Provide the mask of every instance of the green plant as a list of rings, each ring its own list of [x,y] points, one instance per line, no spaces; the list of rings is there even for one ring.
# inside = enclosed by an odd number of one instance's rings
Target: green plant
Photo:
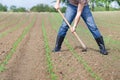
[[[102,80],[102,78],[97,75],[88,64],[82,57],[83,56],[79,56],[78,53],[76,53],[74,49],[70,44],[67,39],[65,39],[65,43],[68,48],[76,59],[81,63],[82,63],[84,67],[90,74],[94,79],[95,77],[95,80]],[[57,31],[57,27],[53,26],[52,27],[53,29]],[[59,19],[58,17],[57,19]],[[49,20],[51,21],[53,20]],[[50,22],[52,23],[54,22]]]
[[[48,71],[50,74],[51,80],[57,80],[57,76],[56,75],[53,71],[53,66],[51,56],[50,54],[51,50],[50,50],[48,41],[45,28],[44,27],[44,22],[42,25],[42,28],[44,40],[45,45],[46,57],[48,69]]]

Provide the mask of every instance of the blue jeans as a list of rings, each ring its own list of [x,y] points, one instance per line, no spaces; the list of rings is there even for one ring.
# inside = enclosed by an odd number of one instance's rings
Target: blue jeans
[[[101,34],[98,29],[96,25],[93,17],[91,12],[89,8],[89,5],[86,5],[83,9],[81,16],[86,24],[88,28],[92,34],[94,38],[98,38],[101,37]],[[77,6],[71,5],[73,4],[68,4],[67,7],[65,14],[65,18],[67,19],[70,24],[72,23],[76,15],[77,11]],[[58,36],[60,36],[65,37],[67,32],[69,28],[65,21],[63,20],[62,24],[58,32]]]

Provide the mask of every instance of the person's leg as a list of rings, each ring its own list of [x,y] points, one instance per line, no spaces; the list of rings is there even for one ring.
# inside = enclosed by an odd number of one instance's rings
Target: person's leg
[[[56,41],[55,48],[54,48],[53,52],[57,52],[60,51],[62,43],[63,42],[67,32],[69,28],[65,21],[63,20],[61,27],[59,29]],[[65,14],[65,18],[67,19],[70,24],[71,24],[75,17],[77,11],[77,7],[70,4],[68,4]]]
[[[66,15],[64,15],[68,22],[71,24],[75,17],[77,12],[77,7],[73,5],[69,4],[68,4],[65,14]],[[61,36],[65,37],[67,32],[69,28],[65,21],[63,20],[61,27],[59,28],[58,35]]]
[[[88,5],[86,6],[85,6],[83,10],[82,15],[81,15],[88,28],[92,34],[96,41],[100,49],[100,53],[105,54],[103,55],[107,55],[107,50],[105,48],[104,41],[102,36],[100,32],[97,27],[91,12]]]

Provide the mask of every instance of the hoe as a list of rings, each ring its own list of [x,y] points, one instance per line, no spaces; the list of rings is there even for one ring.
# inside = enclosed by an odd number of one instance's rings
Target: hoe
[[[73,33],[78,40],[82,46],[83,50],[82,49],[83,53],[85,51],[87,51],[87,47],[86,46],[83,42],[79,37],[76,32],[73,32]],[[68,25],[70,29],[72,29],[71,25],[69,23],[60,10],[59,8],[58,11],[61,16],[67,24]]]

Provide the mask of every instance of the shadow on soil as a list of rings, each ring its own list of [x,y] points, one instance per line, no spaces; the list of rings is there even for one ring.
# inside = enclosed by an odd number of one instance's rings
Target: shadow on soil
[[[99,49],[89,48],[88,47],[86,52],[89,51],[99,52]],[[82,53],[83,48],[81,46],[77,46],[73,48],[75,49],[74,50],[80,49]],[[63,49],[59,52],[67,52],[71,50],[68,49]],[[111,49],[107,49],[108,53],[111,53],[109,52],[110,50]]]
[[[89,51],[99,52],[99,50],[92,48],[87,48],[87,51],[91,50]],[[77,46],[73,48],[75,49],[73,50],[80,49],[81,49],[81,52],[83,48],[81,46]],[[107,49],[107,50],[109,54],[110,49]]]

